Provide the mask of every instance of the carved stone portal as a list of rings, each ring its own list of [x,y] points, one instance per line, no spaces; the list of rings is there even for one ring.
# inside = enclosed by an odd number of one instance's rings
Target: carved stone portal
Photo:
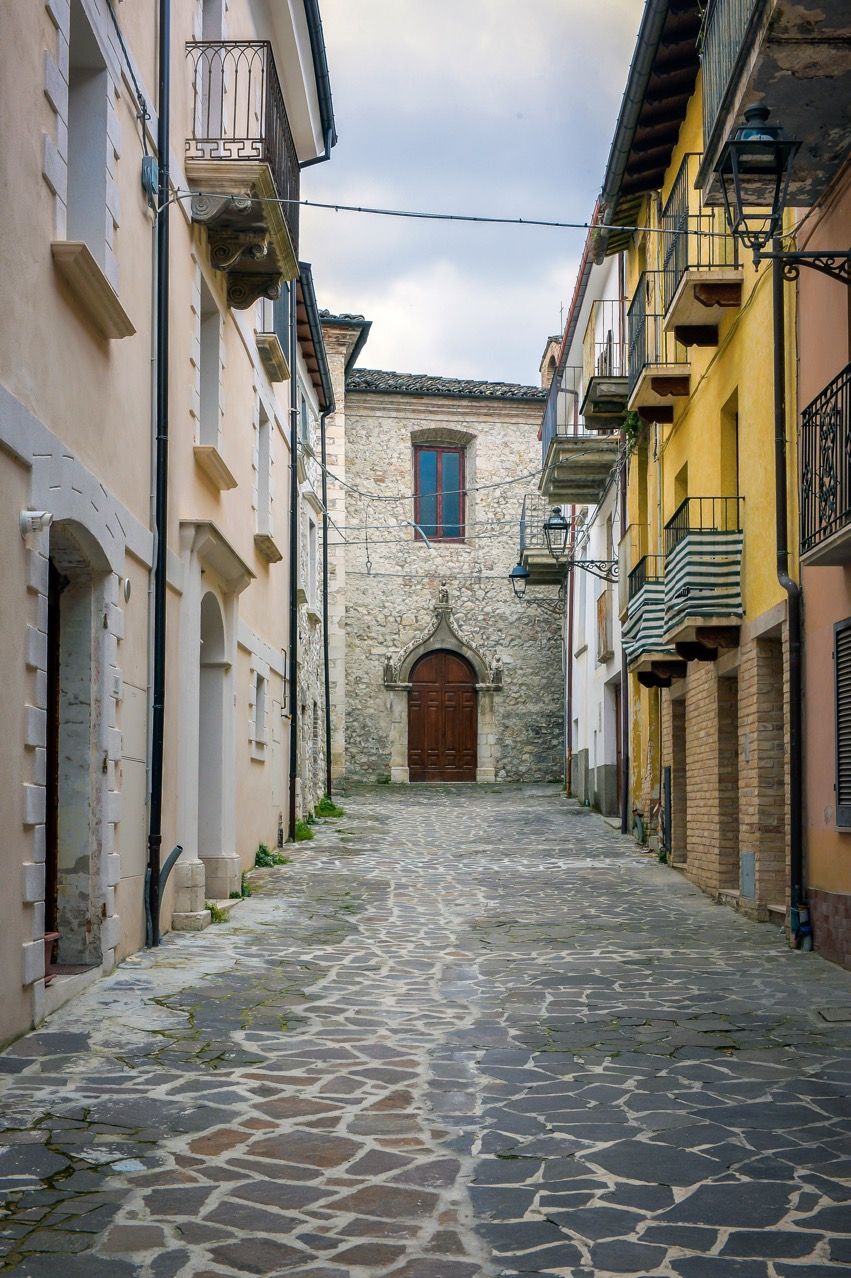
[[[503,688],[503,670],[500,657],[496,655],[489,661],[478,646],[465,636],[454,617],[446,583],[442,581],[430,624],[413,640],[395,655],[388,653],[384,659],[383,680],[391,698],[390,775],[393,782],[409,783],[408,752],[408,704],[411,672],[420,658],[433,651],[452,651],[465,658],[475,670],[478,701],[477,771],[476,780],[480,783],[494,782],[496,778],[496,742],[494,694]]]

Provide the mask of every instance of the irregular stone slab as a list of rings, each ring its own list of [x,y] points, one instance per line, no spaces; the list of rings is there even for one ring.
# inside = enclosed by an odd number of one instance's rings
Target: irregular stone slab
[[[295,1131],[285,1135],[254,1140],[248,1148],[254,1156],[290,1163],[303,1164],[310,1167],[321,1168],[337,1167],[348,1162],[363,1149],[361,1145],[346,1138],[302,1131]]]
[[[708,1225],[768,1228],[778,1223],[787,1213],[792,1190],[792,1186],[759,1181],[750,1183],[744,1188],[740,1183],[704,1185],[694,1190],[689,1196],[657,1218],[664,1221],[685,1221]],[[802,1227],[813,1227],[813,1220],[801,1221]]]
[[[383,1185],[375,1185],[358,1190],[350,1195],[332,1200],[330,1205],[335,1211],[352,1213],[389,1219],[429,1216],[437,1202],[437,1195],[420,1189],[405,1189]]]
[[[681,1187],[697,1184],[723,1171],[724,1164],[705,1155],[647,1141],[624,1140],[617,1141],[604,1150],[584,1154],[586,1161],[626,1179]]]

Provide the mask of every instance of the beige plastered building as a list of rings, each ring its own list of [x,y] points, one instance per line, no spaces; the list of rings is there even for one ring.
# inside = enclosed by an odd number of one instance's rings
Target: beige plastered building
[[[9,0],[0,7],[0,113],[6,122],[0,165],[0,272],[5,292],[0,341],[0,647],[3,663],[0,721],[3,923],[0,933],[0,1043],[25,1030],[82,986],[144,944],[150,749],[154,454],[154,214],[140,180],[144,154],[155,155],[157,132],[157,7],[92,0]],[[324,55],[316,3],[231,0],[173,0],[171,40],[170,462],[163,858],[178,843],[185,849],[163,895],[161,926],[201,927],[210,919],[204,902],[235,892],[261,841],[273,846],[286,830],[289,773],[288,622],[291,441],[302,401],[308,450],[324,408],[320,329],[308,322],[313,279],[298,263],[297,207],[260,202],[260,197],[298,196],[299,167],[327,155],[334,138],[330,100],[322,85]],[[312,671],[321,634],[307,589],[302,656]],[[238,100],[254,105],[238,160],[229,111]],[[320,526],[309,468],[299,467],[300,512]],[[322,769],[308,749],[299,763],[314,779]],[[298,790],[301,807],[316,800],[313,778]],[[291,296],[299,342],[290,344]],[[140,121],[137,87],[150,118]],[[243,54],[238,85],[235,52]]]

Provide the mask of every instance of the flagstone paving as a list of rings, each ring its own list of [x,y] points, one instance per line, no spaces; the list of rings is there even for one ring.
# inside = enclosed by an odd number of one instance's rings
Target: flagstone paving
[[[550,787],[376,788],[354,790],[342,821],[322,825],[315,841],[292,849],[292,864],[254,875],[255,893],[228,922],[198,934],[166,937],[160,949],[133,958],[0,1056],[0,1191],[0,1272],[25,1278],[474,1278],[479,1275],[631,1275],[673,1278],[832,1278],[851,1267],[851,976],[813,955],[789,952],[778,929],[752,924],[708,899]]]

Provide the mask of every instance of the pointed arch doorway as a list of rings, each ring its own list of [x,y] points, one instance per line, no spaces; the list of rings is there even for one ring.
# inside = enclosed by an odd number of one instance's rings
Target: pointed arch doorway
[[[475,782],[477,778],[477,745],[478,725],[476,675],[472,665],[459,653],[438,649],[419,658],[411,673],[408,706],[408,768],[410,782]]]

